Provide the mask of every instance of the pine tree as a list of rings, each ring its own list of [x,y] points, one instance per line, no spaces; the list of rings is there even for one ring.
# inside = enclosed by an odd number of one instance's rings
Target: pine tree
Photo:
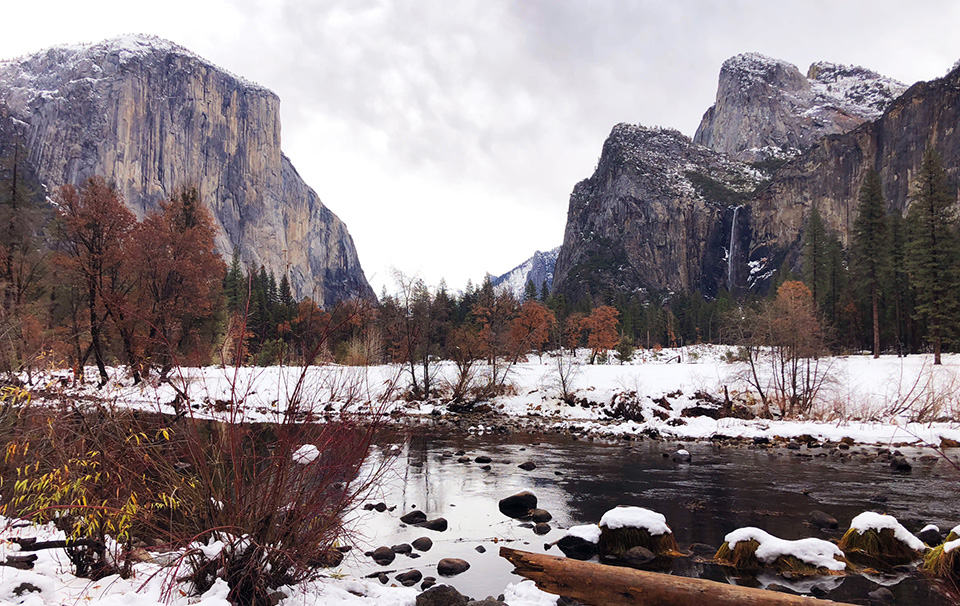
[[[536,300],[537,296],[537,289],[531,279],[528,279],[526,283],[522,301],[529,301]]]
[[[957,290],[960,285],[958,278],[958,247],[953,197],[948,189],[945,173],[940,156],[933,149],[928,149],[924,156],[919,176],[915,184],[907,217],[908,229],[907,264],[917,297],[915,313],[926,320],[926,338],[934,347],[934,365],[941,365],[941,352],[943,343],[951,337],[956,321],[958,309]]]
[[[224,279],[224,293],[228,311],[233,312],[241,310],[244,306],[246,298],[246,283],[240,262],[239,253],[239,249],[235,247],[232,257],[231,264]]]
[[[826,269],[827,247],[825,228],[819,211],[814,207],[810,214],[804,236],[803,267],[803,280],[810,290],[815,304],[819,305],[826,291],[827,281]]]
[[[886,207],[880,177],[875,170],[870,169],[864,177],[858,201],[857,214],[853,227],[852,254],[856,283],[869,294],[871,310],[873,341],[873,357],[878,359],[880,351],[880,298],[883,280],[890,262],[890,232]]]
[[[546,280],[543,280],[540,288],[539,299],[542,303],[547,303],[550,294],[548,285]]]

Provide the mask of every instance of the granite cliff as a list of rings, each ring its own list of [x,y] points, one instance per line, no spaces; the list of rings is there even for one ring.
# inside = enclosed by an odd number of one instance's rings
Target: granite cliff
[[[728,263],[728,258],[738,258],[745,249],[741,241],[748,215],[738,209],[764,179],[764,173],[744,163],[729,159],[726,155],[698,145],[676,130],[617,124],[606,141],[595,174],[573,187],[564,238],[555,269],[555,290],[576,300],[587,294],[657,289],[715,292],[720,285],[745,286],[747,278],[740,270],[742,263]]]
[[[752,161],[795,156],[827,135],[847,132],[865,122],[877,119],[893,100],[907,89],[903,84],[862,67],[820,62],[812,64],[805,77],[794,64],[753,53],[744,53],[725,61],[721,67],[715,104],[705,113],[693,139],[695,143],[729,154],[739,160]]]
[[[278,97],[273,92],[226,72],[173,43],[149,36],[127,36],[94,44],[56,47],[25,57],[0,62],[0,97],[15,119],[23,122],[30,159],[42,182],[51,189],[64,184],[78,184],[92,175],[103,175],[115,182],[130,207],[140,218],[163,199],[185,186],[196,186],[218,225],[217,250],[228,259],[237,248],[246,267],[257,268],[262,265],[279,276],[287,272],[296,297],[310,296],[323,306],[354,295],[374,299],[347,228],[320,200],[316,193],[304,183],[288,158],[282,152]]]
[[[706,113],[693,141],[674,131],[618,124],[606,141],[594,175],[576,185],[571,195],[563,246],[557,260],[555,290],[575,299],[588,293],[631,292],[642,289],[695,291],[713,297],[722,287],[734,292],[765,289],[782,263],[800,268],[803,232],[812,207],[818,208],[827,226],[848,245],[860,185],[868,167],[879,171],[889,207],[902,211],[909,203],[910,185],[928,145],[938,149],[954,183],[960,175],[960,68],[935,81],[917,83],[905,91],[903,85],[863,68],[816,62],[804,76],[791,64],[748,53],[723,63],[716,104]]]

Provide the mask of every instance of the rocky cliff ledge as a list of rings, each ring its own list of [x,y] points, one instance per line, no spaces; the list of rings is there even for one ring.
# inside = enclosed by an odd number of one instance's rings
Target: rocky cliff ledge
[[[186,186],[196,186],[219,226],[218,249],[227,260],[237,247],[247,268],[263,266],[277,275],[288,273],[296,297],[310,296],[324,306],[351,296],[374,298],[345,225],[320,200],[282,153],[278,97],[271,91],[226,72],[173,43],[149,36],[127,36],[91,45],[59,46],[22,58],[0,62],[0,96],[15,118],[25,122],[32,163],[47,187],[78,183],[98,173],[116,182],[128,205],[141,217],[163,198]]]

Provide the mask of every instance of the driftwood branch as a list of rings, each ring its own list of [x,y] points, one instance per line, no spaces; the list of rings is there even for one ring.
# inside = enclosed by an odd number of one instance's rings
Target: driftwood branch
[[[20,552],[31,552],[49,549],[87,547],[92,548],[97,551],[105,551],[105,546],[98,541],[87,539],[78,539],[56,540],[38,542],[35,538],[15,538],[10,541],[16,543],[20,546]]]
[[[501,547],[500,554],[515,566],[515,573],[534,581],[541,590],[554,594],[569,597],[592,606],[673,606],[681,604],[695,604],[699,606],[850,606],[836,602],[727,584],[701,579],[683,577],[587,562]]]

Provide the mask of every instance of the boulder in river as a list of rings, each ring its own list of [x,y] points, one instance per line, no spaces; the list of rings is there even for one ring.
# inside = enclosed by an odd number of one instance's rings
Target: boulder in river
[[[413,510],[400,517],[400,521],[406,524],[413,525],[425,522],[427,518],[426,514],[421,510]]]
[[[413,586],[423,578],[422,573],[418,570],[415,569],[396,575],[395,579],[400,582],[403,586],[408,587]]]
[[[432,548],[433,544],[432,540],[428,537],[421,537],[411,542],[412,546],[416,549],[424,552],[428,551]]]
[[[537,498],[532,492],[524,491],[499,500],[498,506],[501,513],[511,518],[517,519],[526,518],[532,510],[536,509],[537,503]]]
[[[448,523],[446,519],[441,517],[435,519],[420,523],[415,526],[435,531],[440,532],[446,531],[448,527]]]
[[[547,511],[543,509],[532,509],[529,513],[530,520],[536,523],[547,522],[552,521],[552,515]]]
[[[465,560],[457,558],[442,558],[437,565],[437,569],[439,574],[446,577],[458,575],[464,572],[470,568],[470,564]]]
[[[382,546],[372,552],[371,556],[377,564],[382,566],[389,565],[395,558],[395,553],[390,547]]]

